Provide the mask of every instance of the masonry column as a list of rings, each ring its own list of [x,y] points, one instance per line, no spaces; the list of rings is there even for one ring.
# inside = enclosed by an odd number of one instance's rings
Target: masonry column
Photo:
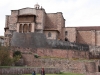
[[[31,32],[35,32],[35,23],[32,23],[32,28]]]
[[[17,23],[17,32],[19,32],[19,23]]]
[[[95,47],[96,43],[96,31],[95,30],[91,30],[92,36],[92,40],[91,41],[92,45],[94,45]]]

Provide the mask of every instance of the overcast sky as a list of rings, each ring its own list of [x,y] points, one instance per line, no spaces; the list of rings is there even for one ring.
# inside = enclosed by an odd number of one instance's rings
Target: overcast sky
[[[66,27],[72,27],[87,26],[100,26],[100,0],[1,0],[0,3],[0,35],[4,35],[5,19],[5,15],[10,15],[11,13],[10,9],[11,10],[15,10],[27,7],[31,7],[33,8],[36,3],[37,3],[44,8],[47,13],[51,13],[62,12],[64,17],[66,20]]]

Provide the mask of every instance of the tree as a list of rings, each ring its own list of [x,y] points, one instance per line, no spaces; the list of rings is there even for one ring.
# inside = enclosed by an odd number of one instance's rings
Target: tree
[[[10,52],[7,50],[0,50],[0,65],[3,66],[7,66],[12,64],[12,59],[10,57]]]
[[[13,58],[10,57],[10,53],[11,55],[10,51],[11,53],[10,48],[10,47],[1,46],[0,44],[0,66],[9,66],[17,62],[21,57],[21,53],[22,52],[18,51],[13,52]]]

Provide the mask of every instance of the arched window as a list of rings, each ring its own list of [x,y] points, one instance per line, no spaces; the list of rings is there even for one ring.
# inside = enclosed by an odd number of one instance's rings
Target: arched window
[[[32,29],[32,25],[30,24],[29,24],[29,31],[30,33]]]
[[[23,28],[22,30],[22,24],[20,24],[19,28],[19,32],[22,33]]]
[[[26,24],[24,24],[23,28],[23,32],[26,33],[27,33],[28,29],[28,25]]]
[[[49,32],[48,35],[48,37],[51,37],[51,32]]]

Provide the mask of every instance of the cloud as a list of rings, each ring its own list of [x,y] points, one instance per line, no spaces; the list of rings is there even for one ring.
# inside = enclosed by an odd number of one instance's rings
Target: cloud
[[[100,5],[97,3],[96,2],[94,3],[89,0],[87,1],[89,2],[84,2],[84,4],[80,7],[78,8],[77,6],[76,8],[74,11],[72,10],[68,13],[67,11],[66,20],[67,18],[66,22],[67,20],[66,26],[68,26],[72,27],[73,25],[73,27],[78,26],[100,26]]]

